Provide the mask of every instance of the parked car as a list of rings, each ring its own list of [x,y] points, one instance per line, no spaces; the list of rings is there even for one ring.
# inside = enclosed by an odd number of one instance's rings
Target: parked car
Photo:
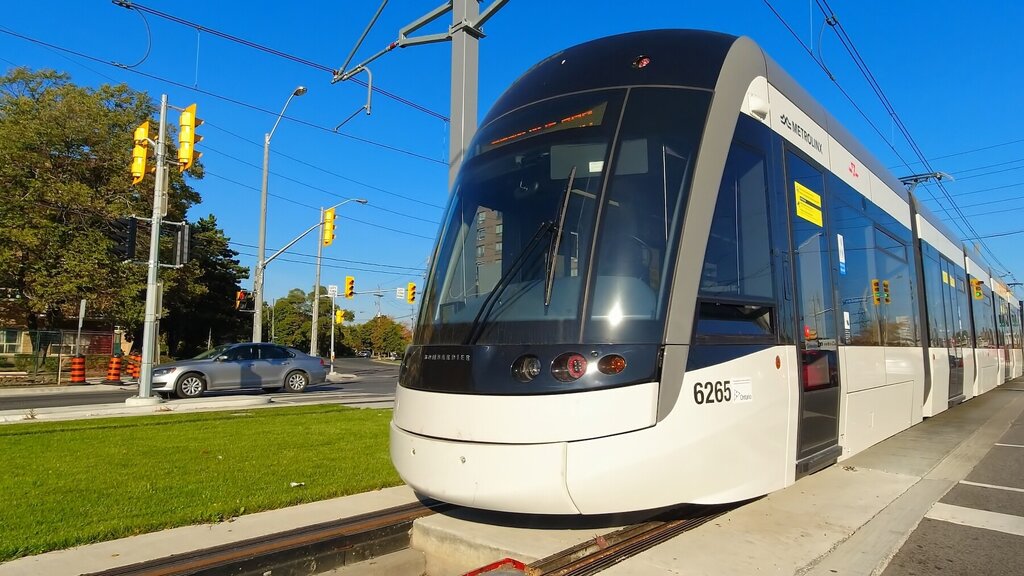
[[[357,357],[364,357],[368,358],[372,355],[370,350],[359,350],[356,354]]]
[[[289,392],[302,392],[310,385],[323,383],[326,379],[326,364],[323,359],[307,355],[301,351],[269,343],[241,343],[218,346],[191,359],[156,366],[153,370],[153,391],[165,396],[175,395],[181,398],[194,398],[209,390],[238,389],[254,389],[261,388],[267,391],[285,390]]]

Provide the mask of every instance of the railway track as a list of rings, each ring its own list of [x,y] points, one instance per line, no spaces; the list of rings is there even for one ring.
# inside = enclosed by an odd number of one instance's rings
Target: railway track
[[[717,518],[743,504],[733,504],[682,508],[665,514],[660,518],[619,529],[556,553],[525,566],[523,572],[528,576],[585,576],[597,573],[683,533]]]
[[[275,576],[313,574],[394,552],[407,547],[412,524],[415,519],[450,509],[451,505],[433,501],[426,501],[380,510],[340,520],[323,523],[297,529],[93,573],[85,576],[169,576],[202,575],[261,576],[271,570]]]

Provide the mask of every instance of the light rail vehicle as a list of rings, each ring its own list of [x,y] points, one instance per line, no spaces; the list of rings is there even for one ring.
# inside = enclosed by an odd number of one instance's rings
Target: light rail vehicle
[[[429,497],[470,507],[519,513],[592,514],[652,509],[680,503],[710,504],[739,501],[773,492],[1022,373],[1021,304],[980,255],[963,243],[749,38],[702,31],[658,30],[602,38],[559,52],[532,67],[500,97],[481,124],[458,173],[431,261],[414,338],[403,359],[390,434],[392,460],[408,486]]]

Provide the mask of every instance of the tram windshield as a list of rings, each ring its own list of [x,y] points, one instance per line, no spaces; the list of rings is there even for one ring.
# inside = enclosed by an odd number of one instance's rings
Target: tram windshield
[[[455,185],[425,292],[415,344],[488,344],[582,342],[658,342],[662,337],[674,256],[693,165],[710,97],[708,92],[674,88],[634,88],[587,92],[550,99],[513,111],[485,125],[473,140]]]

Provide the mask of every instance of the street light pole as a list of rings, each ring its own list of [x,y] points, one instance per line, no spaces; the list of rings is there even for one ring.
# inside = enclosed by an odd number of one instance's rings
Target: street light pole
[[[314,288],[314,295],[312,311],[312,321],[310,355],[317,356],[318,333],[317,328],[318,327],[320,274],[321,268],[323,240],[322,227],[318,242],[318,248],[316,266],[316,278]],[[354,201],[364,205],[368,203],[368,200],[361,198],[350,198],[332,206],[326,209],[321,208],[320,226],[323,226],[323,214],[328,210],[337,208],[349,202]]]
[[[269,149],[271,139],[292,98],[296,96],[303,96],[308,90],[303,86],[298,86],[287,99],[270,132],[265,134],[264,144],[261,194],[258,249],[257,255],[258,259],[254,276],[254,309],[253,342],[262,342],[262,324],[263,290],[265,267],[266,220],[268,189],[269,161]]]

